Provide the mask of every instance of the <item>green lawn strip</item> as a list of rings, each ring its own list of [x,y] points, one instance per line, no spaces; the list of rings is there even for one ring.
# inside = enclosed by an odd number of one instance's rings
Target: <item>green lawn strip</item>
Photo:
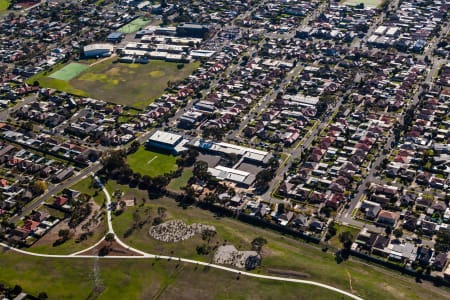
[[[188,168],[190,169],[185,168],[182,173],[180,177],[175,178],[171,180],[167,188],[170,190],[177,192],[181,191],[181,188],[187,185],[188,182],[191,177],[192,177],[193,173],[192,169]]]
[[[172,155],[146,150],[142,145],[138,150],[138,151],[132,154],[127,157],[127,162],[134,172],[140,173],[142,175],[148,175],[152,177],[168,173],[177,169],[176,161],[176,157]]]
[[[0,272],[0,281],[12,286],[19,284],[25,292],[36,295],[45,290],[50,299],[106,299],[111,300],[120,299],[171,299],[181,297],[187,299],[277,299],[281,298],[286,299],[345,299],[338,294],[322,288],[300,284],[279,282],[240,276],[238,281],[236,274],[209,268],[200,267],[190,264],[179,264],[175,261],[145,259],[133,260],[72,258],[74,259],[44,258],[25,256],[9,252],[0,254],[0,259],[2,263],[2,272]],[[96,281],[97,289],[94,288]]]
[[[330,284],[350,291],[349,283],[350,277],[352,281],[352,287],[361,297],[369,299],[420,299],[427,296],[432,292],[437,299],[443,299],[443,297],[415,283],[413,278],[407,277],[386,269],[367,265],[362,260],[352,259],[341,264],[337,264],[332,253],[323,253],[319,247],[279,234],[280,233],[248,225],[232,218],[217,218],[210,212],[195,208],[182,209],[175,201],[168,199],[149,200],[143,207],[127,208],[127,211],[113,219],[114,228],[120,237],[133,224],[132,211],[139,208],[142,213],[149,206],[154,214],[159,205],[167,208],[167,219],[183,219],[187,224],[200,223],[214,225],[217,231],[215,241],[230,243],[243,250],[249,250],[251,241],[258,236],[263,236],[269,241],[265,248],[265,255],[261,266],[256,272],[267,274],[272,269],[281,269],[294,271],[304,274],[308,279]],[[204,242],[199,236],[190,240],[177,243],[164,243],[155,240],[148,235],[150,224],[146,224],[142,229],[135,230],[131,236],[122,239],[127,243],[135,247],[149,252],[198,259],[205,261],[210,261],[212,255],[206,256],[199,256],[196,251],[196,246]]]

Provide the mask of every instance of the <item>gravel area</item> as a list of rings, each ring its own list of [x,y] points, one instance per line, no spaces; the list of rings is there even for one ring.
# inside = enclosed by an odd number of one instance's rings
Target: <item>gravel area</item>
[[[199,234],[206,230],[216,231],[214,226],[195,223],[190,225],[188,225],[181,220],[171,220],[156,226],[152,226],[149,230],[150,236],[160,241],[167,242],[177,242],[181,241],[186,240],[193,237],[194,235]]]
[[[223,245],[218,248],[214,256],[214,263],[220,264],[231,265],[238,268],[250,270],[256,268],[261,262],[261,256],[255,251],[239,251],[232,245]]]

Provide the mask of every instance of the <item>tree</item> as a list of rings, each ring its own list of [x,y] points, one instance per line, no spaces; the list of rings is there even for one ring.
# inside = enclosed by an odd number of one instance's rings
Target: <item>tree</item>
[[[102,162],[106,171],[110,173],[114,170],[117,170],[122,169],[127,166],[126,162],[124,158],[124,155],[122,151],[116,151],[112,152],[103,159]]]
[[[403,235],[403,233],[402,229],[397,228],[397,230],[396,228],[393,232],[394,236],[398,239],[399,238]]]
[[[35,180],[31,187],[33,193],[36,194],[43,194],[47,189],[47,185],[45,181],[41,180]]]
[[[257,251],[259,253],[262,249],[263,246],[267,244],[267,240],[265,238],[261,237],[257,237],[251,242],[252,248],[252,250]]]
[[[62,240],[66,241],[68,239],[69,235],[69,233],[70,233],[68,229],[61,229],[60,231],[59,229],[58,235]]]
[[[203,161],[198,161],[194,163],[193,175],[196,177],[201,180],[206,180],[208,177],[208,166],[207,162]]]
[[[353,242],[354,237],[350,231],[345,231],[339,234],[339,239],[342,244],[345,250],[346,249],[350,249],[351,246]]]
[[[164,218],[166,215],[167,209],[164,207],[158,207],[157,209],[157,213],[159,217]]]
[[[265,170],[262,170],[256,174],[256,183],[261,185],[266,184],[272,180],[274,175],[274,173],[272,170],[268,169],[263,169]]]
[[[107,241],[111,247],[112,242],[115,241],[115,235],[113,233],[109,233],[108,234],[107,233],[105,237],[105,241]]]
[[[139,149],[140,145],[140,143],[139,142],[135,140],[135,141],[132,142],[130,146],[129,151],[130,153],[134,153]]]
[[[392,227],[391,226],[387,226],[385,229],[385,232],[387,236],[391,235],[392,231]]]
[[[277,214],[280,215],[284,213],[286,209],[285,208],[285,204],[283,203],[279,203],[277,209]]]

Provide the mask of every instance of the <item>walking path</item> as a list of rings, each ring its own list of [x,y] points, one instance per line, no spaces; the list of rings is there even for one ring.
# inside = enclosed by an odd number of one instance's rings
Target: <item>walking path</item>
[[[156,255],[144,252],[129,246],[120,240],[115,233],[112,225],[111,202],[111,198],[109,193],[106,188],[97,176],[93,176],[106,196],[107,204],[106,202],[107,215],[108,233],[114,234],[116,242],[124,248],[140,254],[142,256],[105,256],[100,258],[105,259],[162,259],[171,260],[213,268],[245,276],[262,279],[311,285],[327,289],[357,300],[362,300],[362,298],[351,293],[334,287],[329,285],[313,281],[282,277],[257,274],[243,271],[220,265],[199,261],[177,257]],[[94,245],[86,249],[67,255],[59,255],[35,253],[12,247],[1,242],[0,245],[6,249],[25,255],[29,255],[37,257],[48,258],[69,258],[73,259],[88,258],[94,258],[98,259],[100,256],[92,255],[80,255],[80,254],[97,246],[105,239],[103,238]]]

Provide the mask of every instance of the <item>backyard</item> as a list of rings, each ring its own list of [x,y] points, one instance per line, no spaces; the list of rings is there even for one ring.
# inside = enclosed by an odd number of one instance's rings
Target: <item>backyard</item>
[[[145,147],[141,146],[136,152],[132,154],[127,157],[127,162],[134,172],[139,173],[143,176],[146,175],[153,177],[166,174],[177,169],[176,161],[176,157],[170,154],[166,154],[161,152],[155,152],[147,150]]]

